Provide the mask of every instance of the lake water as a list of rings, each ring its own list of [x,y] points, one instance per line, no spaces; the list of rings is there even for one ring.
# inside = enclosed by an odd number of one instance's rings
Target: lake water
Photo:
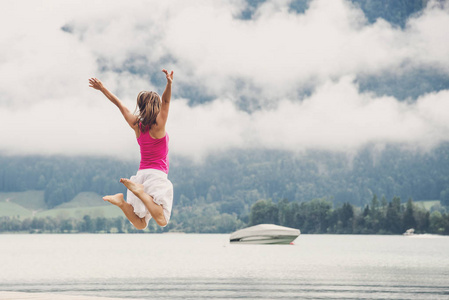
[[[229,245],[229,235],[163,234],[90,235],[74,234],[70,235],[0,235],[0,290],[7,291],[60,293],[64,294],[145,299],[355,299],[449,299],[449,238],[436,236],[417,236],[413,237],[395,236],[329,235],[301,235],[293,245]]]

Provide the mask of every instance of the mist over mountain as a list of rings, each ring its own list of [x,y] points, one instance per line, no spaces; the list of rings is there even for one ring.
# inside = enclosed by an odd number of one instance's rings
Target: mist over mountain
[[[170,152],[172,164],[170,177],[175,186],[175,205],[186,206],[213,203],[222,212],[244,215],[252,203],[260,199],[307,201],[316,198],[327,198],[336,204],[348,202],[362,207],[375,195],[418,200],[441,200],[445,204],[449,195],[448,153],[449,149],[449,47],[447,36],[449,25],[449,1],[314,0],[282,1],[155,1],[123,2],[95,1],[87,12],[78,2],[28,2],[25,9],[14,2],[8,2],[0,13],[4,37],[0,66],[7,76],[0,85],[0,191],[45,190],[45,199],[49,207],[69,201],[81,191],[93,191],[103,195],[124,190],[117,179],[135,174],[139,154],[136,141],[117,110],[97,92],[87,88],[87,78],[97,76],[133,110],[139,90],[155,90],[162,94],[165,82],[161,69],[165,68],[176,71],[168,129],[171,139]]]
[[[446,70],[441,70],[439,65],[429,66],[421,66],[408,62],[404,62],[404,66],[383,70],[377,74],[360,72],[356,74],[355,81],[359,86],[361,92],[372,92],[379,96],[391,96],[399,100],[416,100],[419,96],[429,93],[447,89],[449,85],[449,76]],[[427,5],[444,7],[444,1],[412,0],[391,1],[371,0],[353,0],[345,2],[353,9],[360,9],[363,13],[363,21],[368,26],[376,26],[376,22],[386,22],[393,30],[406,31],[412,26],[413,20],[422,16]],[[159,89],[163,89],[164,84],[157,72],[144,69],[149,60],[141,57],[131,57],[124,64],[122,69],[113,70],[120,72],[129,72],[133,74],[147,74],[152,84]],[[191,84],[183,82],[178,91],[178,96],[189,100],[190,104],[199,104],[215,100],[218,95],[212,95],[199,88],[198,82]],[[273,1],[259,0],[248,0],[241,13],[234,16],[249,23],[260,17],[260,7]],[[309,0],[296,0],[292,1],[284,1],[290,14],[306,15],[313,1]],[[247,103],[257,101],[254,96],[246,95],[238,95],[236,100],[240,109],[252,111],[264,107],[257,103]],[[249,81],[236,78],[232,85],[239,90],[249,89],[249,94],[258,88]],[[300,100],[313,92],[313,84],[307,85],[298,89],[298,99]],[[163,59],[164,63],[177,61],[174,57],[168,56]],[[107,70],[109,61],[105,60],[100,63],[101,67]],[[69,27],[62,27],[62,29],[72,33]],[[295,39],[294,35],[290,38]]]

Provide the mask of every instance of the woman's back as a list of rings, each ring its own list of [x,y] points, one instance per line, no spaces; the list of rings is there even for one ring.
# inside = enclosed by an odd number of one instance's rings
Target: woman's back
[[[141,132],[140,135],[137,139],[140,147],[141,159],[140,163],[139,170],[146,169],[155,169],[160,170],[167,174],[169,170],[169,161],[168,156],[169,146],[168,148],[169,141],[169,137],[167,132],[164,137],[158,139],[151,137],[150,131],[145,132]]]

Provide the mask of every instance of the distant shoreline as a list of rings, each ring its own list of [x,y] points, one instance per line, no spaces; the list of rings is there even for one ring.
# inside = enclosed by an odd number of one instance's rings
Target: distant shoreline
[[[95,233],[83,232],[62,233],[52,232],[41,232],[37,233],[21,232],[0,232],[0,236],[3,235],[125,235],[129,234],[133,235],[138,234],[143,234],[166,235],[174,235],[178,234],[183,235],[229,235],[232,233],[217,233],[185,232],[148,232],[144,231],[144,232],[115,233],[93,232]],[[366,233],[301,233],[301,235],[337,235],[366,236],[404,236],[404,238],[422,238],[445,237],[449,237],[449,236],[445,235],[426,233],[410,235],[396,234],[386,234],[372,233],[374,234]]]

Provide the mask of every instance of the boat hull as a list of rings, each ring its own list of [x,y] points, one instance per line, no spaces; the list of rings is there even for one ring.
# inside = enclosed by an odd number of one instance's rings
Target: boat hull
[[[249,244],[289,244],[295,240],[300,234],[300,231],[297,229],[291,228],[270,224],[261,224],[258,225],[242,229],[235,232],[230,235],[230,243]]]
[[[265,236],[244,238],[236,240],[231,240],[230,243],[247,244],[289,244],[293,242],[297,237],[296,235],[294,236],[290,236],[270,237]]]

